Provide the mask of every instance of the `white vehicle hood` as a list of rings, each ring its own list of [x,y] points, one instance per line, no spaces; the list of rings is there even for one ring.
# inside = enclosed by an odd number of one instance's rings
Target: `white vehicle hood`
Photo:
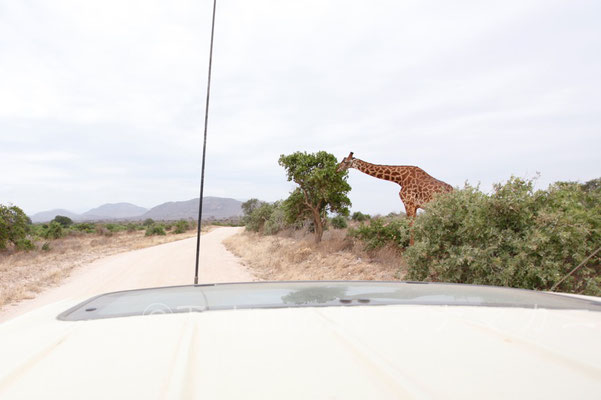
[[[601,391],[601,313],[592,311],[481,307],[408,305],[234,310],[114,318],[73,322],[56,320],[56,316],[67,308],[66,303],[58,303],[0,325],[0,399],[141,399],[220,398],[386,399],[439,398],[598,398]]]

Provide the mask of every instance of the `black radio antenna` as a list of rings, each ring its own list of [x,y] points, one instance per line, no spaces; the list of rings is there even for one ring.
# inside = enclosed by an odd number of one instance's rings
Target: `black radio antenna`
[[[209,61],[206,98],[204,129],[204,137],[202,159],[200,189],[199,208],[197,230],[196,260],[195,265],[194,285],[198,284],[200,247],[201,227],[202,218],[203,198],[205,167],[208,122],[209,104],[210,95],[211,73],[212,67],[213,45],[215,21],[216,0],[213,1],[213,6],[210,43]]]

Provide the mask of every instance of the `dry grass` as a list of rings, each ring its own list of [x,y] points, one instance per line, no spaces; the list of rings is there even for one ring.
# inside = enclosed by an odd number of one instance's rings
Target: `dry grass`
[[[257,277],[266,280],[392,280],[401,279],[406,270],[402,263],[401,256],[396,249],[386,248],[373,252],[365,252],[361,243],[351,238],[346,237],[346,230],[331,230],[324,233],[323,242],[314,244],[313,236],[296,232],[275,236],[264,236],[249,232],[243,232],[227,239],[224,243],[229,250],[241,258]]]
[[[169,234],[165,236],[145,236],[143,231],[135,232],[121,232],[108,236],[79,234],[70,236],[49,242],[51,247],[49,251],[36,250],[29,252],[10,252],[0,253],[0,307],[24,299],[32,298],[47,287],[58,284],[70,274],[72,270],[100,258],[119,253],[138,249],[192,237],[196,235],[196,231],[191,231],[181,234]]]

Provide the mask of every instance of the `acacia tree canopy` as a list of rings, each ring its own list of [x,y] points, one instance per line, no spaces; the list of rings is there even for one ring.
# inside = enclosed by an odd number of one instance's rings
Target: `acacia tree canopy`
[[[288,155],[280,155],[279,164],[286,169],[288,181],[294,181],[298,186],[284,202],[284,207],[288,220],[292,223],[311,218],[315,226],[315,242],[321,241],[327,212],[333,212],[348,216],[351,203],[346,194],[352,189],[347,182],[348,171],[336,172],[338,162],[335,156],[324,151],[314,153],[298,152]]]

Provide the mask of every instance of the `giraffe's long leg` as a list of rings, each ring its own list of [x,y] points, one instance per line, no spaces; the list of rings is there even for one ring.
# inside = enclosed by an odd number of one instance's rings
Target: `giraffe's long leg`
[[[403,198],[403,194],[402,190],[399,194],[404,204],[407,218],[410,218],[409,227],[410,225],[410,246],[414,246],[413,227],[414,220],[416,216],[416,212],[418,207],[413,203],[404,199]]]
[[[417,207],[415,205],[411,204],[407,204],[405,205],[407,216],[407,218],[410,218],[409,227],[410,225],[410,246],[414,246],[413,226],[414,220],[415,220]]]
[[[407,217],[412,219],[413,220],[416,216],[416,212],[417,208],[415,205],[411,204],[405,204],[406,213]]]

